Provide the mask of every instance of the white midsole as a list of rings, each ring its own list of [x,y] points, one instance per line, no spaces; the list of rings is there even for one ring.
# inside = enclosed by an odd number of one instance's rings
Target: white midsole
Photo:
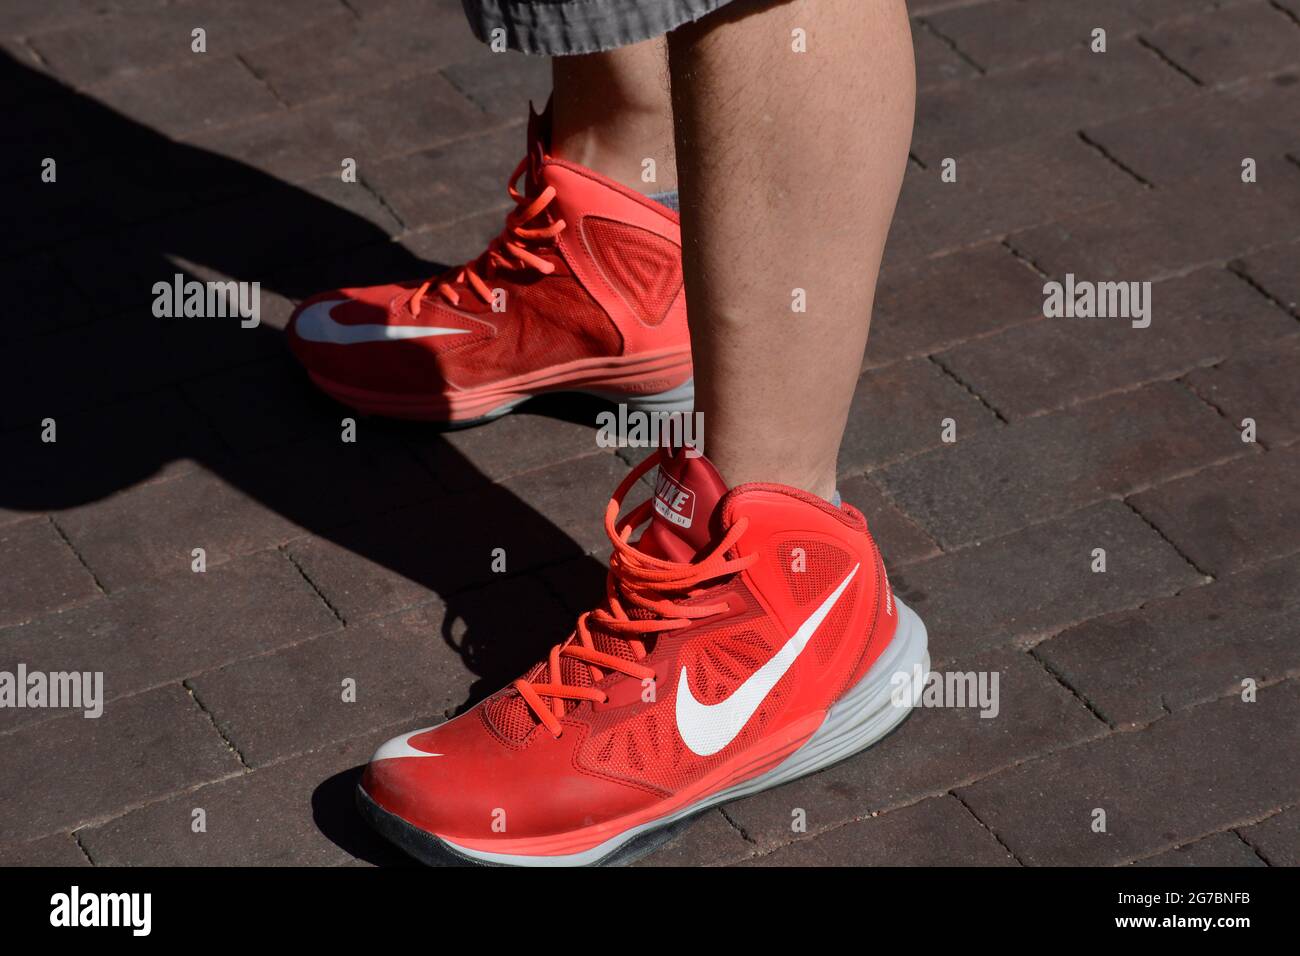
[[[627,405],[629,410],[650,413],[690,413],[694,404],[693,376],[679,386],[661,393],[643,395],[613,390],[578,387],[557,390],[551,394],[575,393],[591,395],[617,404],[621,403]],[[519,396],[476,417],[488,421],[503,416],[519,405],[537,396],[530,394]]]
[[[823,723],[801,747],[772,770],[710,795],[675,812],[631,828],[587,850],[567,855],[518,855],[471,849],[440,838],[458,853],[482,862],[521,866],[579,866],[592,864],[647,830],[662,827],[707,808],[780,785],[827,767],[879,741],[905,719],[914,703],[911,693],[903,703],[896,700],[897,674],[906,676],[905,686],[910,687],[918,664],[923,675],[930,671],[926,629],[919,616],[895,597],[899,618],[895,637],[866,675],[828,710]]]

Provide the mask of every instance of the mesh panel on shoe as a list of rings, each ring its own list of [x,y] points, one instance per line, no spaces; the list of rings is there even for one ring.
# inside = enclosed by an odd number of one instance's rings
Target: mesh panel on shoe
[[[484,716],[499,735],[512,742],[519,742],[525,739],[539,723],[533,711],[519,694],[512,689],[508,689],[484,704]],[[605,630],[593,622],[589,622],[593,644],[596,650],[624,660],[635,660],[635,654],[628,642],[620,636]],[[579,660],[565,657],[561,659],[561,677],[565,684],[578,687],[589,687],[593,685],[590,666]],[[549,663],[545,661],[536,665],[526,676],[527,681],[534,683],[550,683]],[[653,614],[639,608],[631,608],[628,613],[629,618],[643,620],[653,618]],[[569,702],[570,707],[577,702]]]
[[[800,608],[822,598],[842,581],[850,567],[851,556],[848,552],[831,544],[817,540],[788,539],[780,543],[775,549],[775,558],[782,570],[793,600]]]
[[[590,255],[639,320],[647,326],[658,326],[664,319],[682,287],[681,252],[676,244],[648,230],[596,216],[588,216],[583,218],[582,231]]]
[[[681,668],[659,677],[669,685],[660,687],[656,703],[644,711],[637,720],[629,721],[617,711],[593,712],[589,718],[591,730],[578,753],[578,763],[594,772],[675,793],[739,751],[757,743],[776,714],[780,713],[789,696],[793,678],[788,672],[770,693],[736,739],[717,754],[704,758],[688,750],[675,728],[675,696]],[[692,660],[687,676],[692,694],[703,704],[713,704],[725,699],[784,643],[785,638],[771,619],[757,614],[684,638],[669,632],[660,638],[665,659],[682,659],[673,651],[687,645],[686,659]]]
[[[823,622],[810,646],[819,664],[826,665],[839,649],[844,641],[851,638],[847,631],[856,603],[861,584],[857,576],[850,585],[832,611]]]
[[[818,540],[787,539],[774,548],[775,558],[782,570],[792,598],[798,607],[807,608],[822,600],[843,581],[851,566],[852,557],[848,552],[829,543]],[[859,582],[856,578],[819,629],[810,647],[819,664],[826,664],[834,655],[845,635],[848,620],[852,615]]]
[[[531,733],[538,723],[535,716],[513,688],[507,688],[485,702],[482,713],[489,726],[499,735],[505,739],[516,743],[521,742]],[[537,665],[528,675],[528,679],[533,679],[545,665]]]

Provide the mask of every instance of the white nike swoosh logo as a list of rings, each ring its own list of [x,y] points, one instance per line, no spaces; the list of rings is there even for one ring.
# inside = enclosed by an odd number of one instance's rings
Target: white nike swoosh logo
[[[735,739],[768,695],[803,651],[818,628],[834,607],[861,566],[856,564],[848,575],[771,659],[756,671],[724,701],[711,705],[700,704],[690,690],[686,667],[682,667],[676,698],[676,718],[679,732],[688,749],[700,756],[708,756],[719,752]]]
[[[392,739],[383,744],[373,755],[371,759],[371,763],[383,759],[402,757],[439,757],[443,754],[424,751],[414,748],[410,743],[411,739],[432,729],[431,727],[426,727]]]
[[[467,334],[469,330],[428,326],[413,326],[378,324],[343,324],[334,319],[331,314],[334,307],[343,304],[347,300],[328,300],[311,305],[298,316],[296,330],[298,337],[306,341],[335,344],[353,344],[369,342],[395,341],[444,335]]]

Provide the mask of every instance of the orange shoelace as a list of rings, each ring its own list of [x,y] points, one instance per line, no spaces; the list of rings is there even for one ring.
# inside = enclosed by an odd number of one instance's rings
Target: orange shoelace
[[[507,215],[505,227],[480,256],[460,268],[451,280],[438,282],[437,290],[453,307],[461,302],[457,286],[470,288],[487,304],[493,304],[492,290],[478,273],[498,268],[513,270],[531,268],[549,276],[556,266],[528,249],[524,243],[555,239],[566,227],[566,221],[559,219],[543,227],[530,228],[526,224],[536,218],[549,206],[556,194],[554,186],[548,186],[532,199],[516,190],[516,184],[531,160],[526,156],[514,170],[508,183],[509,194],[517,207]],[[410,300],[412,316],[418,316],[425,296],[437,277],[424,281]]]
[[[631,486],[656,463],[656,456],[650,456],[625,478],[606,507],[605,527],[614,549],[606,582],[606,606],[580,614],[573,635],[563,644],[554,646],[548,655],[547,683],[534,683],[523,677],[513,685],[537,717],[557,739],[562,735],[566,701],[606,702],[607,695],[595,686],[577,686],[563,682],[561,666],[563,658],[574,659],[589,667],[593,685],[602,680],[605,671],[621,673],[643,681],[655,677],[653,669],[640,663],[648,654],[642,637],[690,626],[693,621],[727,611],[727,603],[684,605],[675,601],[699,595],[696,585],[743,570],[757,559],[757,554],[730,559],[725,555],[744,533],[749,521],[742,517],[707,556],[693,563],[673,562],[642,553],[627,542],[634,531],[650,518],[653,498],[636,507],[620,525],[616,520],[623,500]],[[589,621],[606,631],[624,637],[636,660],[631,661],[595,649]],[[628,608],[649,612],[649,617],[632,618]]]

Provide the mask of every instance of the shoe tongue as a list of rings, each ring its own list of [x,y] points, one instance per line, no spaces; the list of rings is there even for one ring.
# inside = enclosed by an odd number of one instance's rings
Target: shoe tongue
[[[534,195],[542,189],[540,172],[546,156],[550,155],[552,123],[552,106],[549,98],[544,108],[540,113],[535,111],[530,100],[529,105],[529,117],[526,137],[527,143],[529,195]]]
[[[716,540],[718,529],[714,521],[718,503],[729,489],[715,468],[704,456],[687,449],[666,448],[661,451],[653,496],[653,515],[649,525],[635,546],[644,553],[667,560],[692,562]]]

